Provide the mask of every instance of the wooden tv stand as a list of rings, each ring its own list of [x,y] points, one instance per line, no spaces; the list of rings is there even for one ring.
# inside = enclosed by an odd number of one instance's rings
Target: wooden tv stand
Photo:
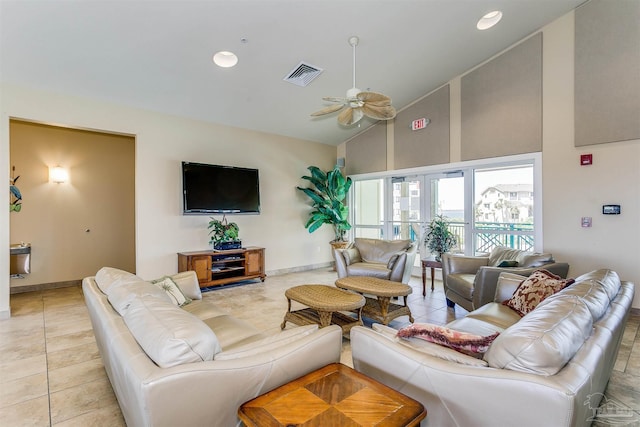
[[[240,249],[215,251],[211,250],[178,253],[178,272],[192,270],[196,272],[200,287],[217,286],[257,278],[264,282],[266,277],[264,263],[264,248],[254,247],[246,247]]]

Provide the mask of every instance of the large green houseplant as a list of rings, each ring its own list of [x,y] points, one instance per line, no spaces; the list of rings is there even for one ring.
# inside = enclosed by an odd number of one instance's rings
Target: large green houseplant
[[[423,243],[431,253],[434,253],[436,261],[440,262],[443,253],[447,252],[457,244],[457,238],[451,231],[449,227],[450,223],[446,217],[442,215],[435,215],[427,226],[423,239]]]
[[[309,218],[305,226],[311,234],[324,224],[328,224],[332,226],[334,230],[335,236],[334,242],[344,242],[346,233],[351,227],[348,218],[349,211],[345,201],[348,192],[352,184],[351,178],[343,176],[337,164],[331,171],[326,172],[315,166],[309,166],[310,175],[302,176],[302,179],[309,181],[311,187],[307,188],[297,187],[297,189],[305,193],[312,201],[312,210],[309,215]]]

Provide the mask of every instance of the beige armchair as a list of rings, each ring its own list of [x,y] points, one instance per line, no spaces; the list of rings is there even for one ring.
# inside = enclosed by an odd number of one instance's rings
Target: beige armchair
[[[413,265],[417,251],[417,245],[409,240],[387,240],[364,238],[356,238],[352,245],[345,249],[334,249],[335,266],[339,278],[350,276],[370,276],[407,284],[410,278]]]
[[[474,257],[449,254],[443,254],[442,261],[443,284],[448,306],[453,307],[456,303],[467,310],[472,311],[492,301],[494,297],[499,276],[501,272],[508,272],[528,277],[535,269],[543,268],[559,276],[566,278],[569,268],[569,264],[556,262],[550,253],[534,253],[506,247],[495,247],[488,256]]]

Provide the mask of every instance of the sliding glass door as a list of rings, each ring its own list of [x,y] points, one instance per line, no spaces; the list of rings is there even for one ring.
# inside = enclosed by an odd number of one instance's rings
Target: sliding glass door
[[[430,183],[430,196],[428,199],[429,206],[427,222],[436,216],[441,215],[447,218],[450,222],[450,230],[456,235],[458,244],[451,252],[464,253],[466,230],[469,223],[468,209],[465,202],[465,181],[464,172],[460,171],[436,175],[428,175],[427,178]]]

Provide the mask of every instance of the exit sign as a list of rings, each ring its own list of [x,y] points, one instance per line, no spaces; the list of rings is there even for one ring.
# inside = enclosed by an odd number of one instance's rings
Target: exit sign
[[[414,131],[422,129],[426,127],[430,122],[431,121],[425,118],[419,118],[421,119],[417,119],[412,122],[412,130]]]

